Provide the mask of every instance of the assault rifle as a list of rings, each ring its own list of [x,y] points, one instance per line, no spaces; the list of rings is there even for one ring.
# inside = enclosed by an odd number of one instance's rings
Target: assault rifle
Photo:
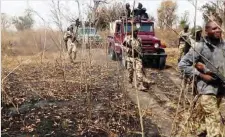
[[[215,65],[210,65],[210,68],[206,68],[204,64],[198,62],[195,66],[198,70],[204,73],[213,77],[213,81],[217,83],[215,84],[219,84],[223,86],[224,88],[225,86],[225,78],[222,73],[218,70],[219,69],[214,66]]]
[[[129,51],[127,51],[129,55],[133,56],[132,55],[132,49],[134,49],[134,56],[136,56],[138,53],[139,56],[143,57],[143,55],[141,47],[132,46],[131,43],[131,39],[129,42],[125,41],[124,40],[123,46],[127,46],[125,47],[129,48]],[[136,54],[136,53],[137,53],[137,54]]]
[[[196,50],[194,46],[191,46],[192,49],[200,56],[201,56],[205,63],[208,63],[210,66],[210,68],[208,68],[210,73],[211,73],[211,75],[217,82],[218,80],[220,85],[221,83],[224,88],[225,86],[225,77],[220,71],[220,70],[213,65],[210,60],[209,60],[199,52]],[[179,36],[181,35],[177,32],[170,26],[166,23],[162,19],[158,18],[160,20],[169,28]],[[210,46],[213,46],[209,43],[203,38],[203,39],[207,46],[209,46],[209,48],[213,48]],[[182,39],[186,42],[191,45],[193,45],[185,39]]]

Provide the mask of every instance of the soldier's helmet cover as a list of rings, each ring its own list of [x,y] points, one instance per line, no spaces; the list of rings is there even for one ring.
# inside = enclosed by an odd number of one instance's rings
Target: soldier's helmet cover
[[[138,8],[141,9],[142,9],[143,5],[140,3],[138,3]]]
[[[184,28],[185,29],[189,29],[189,25],[185,25]]]
[[[129,8],[130,6],[130,4],[128,3],[126,3],[126,8]]]

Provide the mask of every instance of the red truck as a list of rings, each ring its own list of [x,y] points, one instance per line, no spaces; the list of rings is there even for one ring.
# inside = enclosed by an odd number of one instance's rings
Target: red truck
[[[166,62],[166,58],[167,56],[164,49],[166,47],[164,43],[163,45],[159,39],[155,37],[154,24],[154,22],[150,20],[146,19],[137,19],[132,21],[131,19],[120,19],[110,23],[110,31],[111,35],[109,36],[108,37],[108,44],[109,42],[108,49],[108,53],[109,57],[113,60],[117,60],[121,61],[122,65],[126,68],[126,62],[123,51],[122,44],[124,39],[126,35],[131,35],[131,31],[132,27],[131,22],[139,28],[138,36],[142,41],[142,58],[143,64],[144,66],[151,65],[155,64],[159,69],[164,69]]]

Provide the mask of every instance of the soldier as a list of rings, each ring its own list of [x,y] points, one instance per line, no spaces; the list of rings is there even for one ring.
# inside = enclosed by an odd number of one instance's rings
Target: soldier
[[[125,51],[127,56],[126,61],[127,61],[127,65],[128,73],[129,83],[132,84],[133,80],[133,76],[135,70],[137,76],[138,88],[140,91],[144,91],[148,88],[147,87],[143,85],[145,85],[145,83],[150,84],[151,82],[151,81],[147,79],[145,75],[143,70],[142,61],[140,57],[141,51],[141,39],[137,37],[138,31],[138,30],[135,26],[133,29],[133,38],[132,40],[132,36],[129,36],[125,37],[123,44],[124,45],[123,47]],[[133,48],[134,53],[132,55],[132,48]],[[134,64],[134,68],[133,66]]]
[[[178,46],[179,50],[178,63],[184,54],[184,51],[186,42],[190,35],[190,34],[188,30],[189,30],[189,26],[187,24],[184,28],[184,30],[180,33],[179,37],[180,35],[179,39],[179,43]]]
[[[126,3],[126,17],[129,18],[130,18],[131,13],[130,4],[128,3]]]
[[[225,88],[217,81],[214,78],[211,74],[212,74],[212,64],[221,71],[225,76],[225,42],[221,39],[222,32],[220,28],[216,24],[222,25],[219,21],[213,22],[215,21],[209,21],[205,27],[206,35],[208,35],[202,39],[204,40],[200,42],[195,48],[195,50],[191,49],[181,60],[178,65],[179,69],[186,75],[190,77],[194,74],[197,76],[196,85],[197,85],[197,89],[199,96],[198,103],[202,110],[204,114],[202,118],[205,118],[201,122],[199,126],[195,126],[200,130],[199,133],[206,131],[208,137],[221,137],[221,122],[222,120],[219,109],[219,105],[221,100],[221,96],[225,93]],[[203,58],[204,57],[211,61],[211,64]],[[196,63],[195,67],[192,65]],[[196,53],[197,50],[200,54]],[[195,125],[198,125],[197,121]],[[200,113],[197,114],[200,115]]]
[[[75,39],[74,36],[75,38],[73,31],[73,27],[71,24],[70,27],[67,28],[67,31],[64,36],[64,40],[68,54],[70,58],[71,62],[74,62],[75,58],[76,60],[76,55],[77,51],[75,43],[74,44]]]

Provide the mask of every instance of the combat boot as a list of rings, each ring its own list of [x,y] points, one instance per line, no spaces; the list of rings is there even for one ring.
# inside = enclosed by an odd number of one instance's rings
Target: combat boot
[[[133,82],[133,76],[129,76],[128,79],[129,84],[132,84]]]
[[[155,84],[155,82],[146,78],[147,77],[143,77],[143,82],[149,84]]]
[[[142,91],[146,91],[148,89],[144,86],[143,82],[141,82],[138,87],[138,90]]]

